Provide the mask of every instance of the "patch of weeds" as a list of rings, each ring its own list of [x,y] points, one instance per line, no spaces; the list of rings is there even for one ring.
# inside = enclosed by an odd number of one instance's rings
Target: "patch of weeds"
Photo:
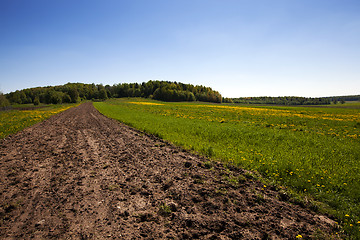
[[[301,198],[302,197],[294,194],[291,194],[291,202],[302,207],[303,207],[307,206],[307,202],[305,201],[303,200],[305,199]]]
[[[330,235],[330,234],[324,232],[320,229],[316,229],[314,233],[311,235],[311,239],[318,240],[332,240],[339,239],[339,236]]]
[[[237,176],[237,181],[238,183],[242,183],[246,182],[247,178],[243,175],[239,174],[241,175]]]
[[[195,184],[202,184],[205,182],[201,179],[196,179],[192,182]]]
[[[231,173],[228,169],[224,170],[221,170],[220,175],[222,176],[229,177]]]
[[[14,210],[18,208],[22,205],[23,201],[23,199],[20,199],[15,202],[7,203],[2,206],[3,210],[4,208],[5,213],[9,213]]]
[[[226,189],[222,188],[215,190],[215,195],[219,196],[224,195],[226,195],[228,192]]]
[[[279,192],[278,199],[281,201],[289,201],[290,197],[290,194],[289,196],[288,192],[282,190],[280,191]]]
[[[11,177],[16,175],[18,171],[16,169],[12,169],[11,171],[7,176],[7,177]]]
[[[113,191],[117,190],[119,187],[117,184],[112,184],[108,186],[108,190]]]
[[[264,179],[260,177],[262,176],[258,174],[258,173],[250,171],[246,171],[244,174],[245,177],[249,179],[262,180]]]
[[[204,163],[204,167],[208,169],[210,169],[214,166],[213,165],[211,161],[208,161]]]
[[[231,186],[236,188],[237,186],[238,188],[239,183],[237,178],[232,176],[225,176],[224,178]]]
[[[17,208],[17,205],[14,203],[7,203],[3,205],[3,208],[6,213],[9,213]]]
[[[157,138],[163,139],[163,138],[162,134],[154,132],[151,134]]]
[[[255,196],[255,202],[259,204],[265,202],[265,195],[260,193],[256,193]]]
[[[193,176],[194,180],[193,181],[194,184],[203,184],[204,182],[204,181],[200,175],[196,174],[194,175]]]
[[[311,210],[316,212],[320,211],[320,209],[319,204],[315,201],[309,201],[309,205],[308,205]]]
[[[213,147],[211,146],[209,147],[203,147],[201,151],[205,156],[209,157],[209,158],[214,156],[215,153]]]
[[[168,205],[164,203],[159,206],[158,214],[162,216],[167,217],[172,213],[171,207]]]
[[[241,175],[240,175],[236,177],[232,175],[228,176],[225,176],[224,179],[228,182],[229,182],[231,186],[236,188],[239,187],[240,184],[246,182],[246,180],[247,180],[245,176]]]

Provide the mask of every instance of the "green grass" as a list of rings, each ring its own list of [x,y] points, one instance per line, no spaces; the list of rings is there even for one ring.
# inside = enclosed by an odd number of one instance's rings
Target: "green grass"
[[[64,104],[60,105],[55,105],[41,106],[41,108],[30,110],[12,110],[0,111],[0,139],[4,138],[9,135],[13,134],[26,128],[34,124],[42,121],[48,118],[53,115],[65,110],[71,107],[78,105],[79,104]],[[23,104],[25,105],[20,105],[12,106],[15,108],[25,108],[34,107],[33,105]]]
[[[346,231],[349,236],[360,237],[360,109],[301,107],[259,107],[229,104],[225,105],[202,103],[168,103],[135,98],[135,99],[114,99],[93,104],[103,114],[136,128],[158,136],[184,148],[196,151],[209,157],[231,163],[259,173],[269,182],[284,187],[298,198],[309,198],[316,202],[320,209],[334,215]]]
[[[358,101],[348,101],[343,104],[340,103],[327,105],[322,105],[323,107],[338,108],[345,108],[356,109],[360,109],[360,102]]]

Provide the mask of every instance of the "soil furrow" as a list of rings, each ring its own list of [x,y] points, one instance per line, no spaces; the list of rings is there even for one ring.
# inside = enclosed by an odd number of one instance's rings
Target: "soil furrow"
[[[293,239],[299,235],[309,238],[315,234],[334,232],[334,222],[328,218],[286,201],[286,196],[255,180],[243,170],[224,166],[201,157],[191,154],[152,136],[149,136],[103,116],[89,102],[61,113],[45,121],[0,141],[0,239],[199,239]]]

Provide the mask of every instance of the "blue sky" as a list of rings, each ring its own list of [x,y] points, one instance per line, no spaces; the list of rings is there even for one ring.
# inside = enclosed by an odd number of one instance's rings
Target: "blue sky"
[[[0,90],[5,93],[19,89],[41,86],[56,85],[72,82],[113,84],[127,82],[145,82],[149,80],[165,80],[209,86],[218,91],[226,97],[265,96],[298,96],[313,97],[360,94],[360,1],[354,0],[175,0],[0,0]]]

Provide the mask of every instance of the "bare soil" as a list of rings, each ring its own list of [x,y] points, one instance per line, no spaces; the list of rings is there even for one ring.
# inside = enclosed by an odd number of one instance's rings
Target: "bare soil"
[[[289,202],[286,196],[254,179],[243,170],[223,165],[192,154],[152,136],[140,132],[102,115],[88,102],[75,108],[70,109],[14,135],[0,141],[0,239],[293,239],[300,234],[304,238],[310,238],[319,232],[330,233],[334,230],[334,222],[327,217],[315,213],[308,209]]]

